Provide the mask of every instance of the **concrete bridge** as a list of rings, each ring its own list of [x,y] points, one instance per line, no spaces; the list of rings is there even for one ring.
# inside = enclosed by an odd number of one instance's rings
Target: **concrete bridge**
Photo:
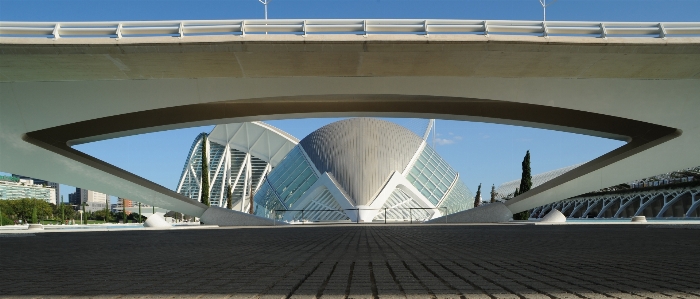
[[[85,23],[0,23],[0,171],[23,174],[115,195],[200,217],[208,207],[147,180],[72,149],[71,145],[129,135],[192,126],[233,122],[306,117],[363,116],[422,117],[522,125],[618,139],[629,143],[507,202],[509,212],[519,212],[601,188],[686,167],[700,165],[700,23],[593,23],[490,21],[378,20],[257,21],[111,22]]]

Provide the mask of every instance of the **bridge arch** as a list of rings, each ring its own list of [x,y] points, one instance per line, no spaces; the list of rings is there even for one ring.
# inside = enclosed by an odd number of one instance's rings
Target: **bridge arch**
[[[520,196],[514,203],[543,192],[562,183],[572,180],[632,155],[637,152],[679,136],[680,132],[676,129],[658,125],[611,116],[568,109],[521,103],[469,98],[386,94],[382,95],[328,95],[280,97],[226,101],[171,107],[142,111],[83,121],[26,133],[26,141],[74,160],[100,169],[151,189],[155,187],[137,177],[101,161],[89,157],[72,149],[70,145],[111,137],[124,136],[145,130],[154,131],[165,128],[182,127],[194,124],[221,123],[244,119],[275,119],[293,117],[390,115],[396,117],[434,117],[448,119],[489,121],[497,123],[516,124],[574,132],[583,132],[598,136],[612,136],[629,141],[626,145],[600,157]],[[163,192],[159,187],[153,190]]]

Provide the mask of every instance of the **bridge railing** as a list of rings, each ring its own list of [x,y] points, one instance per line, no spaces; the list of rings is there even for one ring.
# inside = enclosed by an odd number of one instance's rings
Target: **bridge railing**
[[[700,36],[700,22],[604,22],[534,21],[476,20],[445,20],[435,19],[425,20],[403,19],[320,19],[302,20],[281,19],[277,20],[207,20],[159,21],[90,22],[0,22],[0,36],[25,37],[100,37],[117,38],[147,36],[172,36],[181,37],[199,35],[237,35],[244,36],[248,34],[297,34],[305,36],[309,34],[357,34],[361,35],[378,34],[482,34],[517,35],[558,36],[627,37],[649,36],[662,38],[680,36]]]

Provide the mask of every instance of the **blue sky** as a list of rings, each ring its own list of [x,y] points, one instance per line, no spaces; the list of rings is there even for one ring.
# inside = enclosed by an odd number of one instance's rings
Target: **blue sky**
[[[526,150],[531,150],[533,174],[588,161],[621,145],[621,142],[567,133],[502,125],[438,120],[436,150],[457,170],[465,183],[474,191],[479,183],[488,186],[519,178],[521,161]],[[0,21],[57,21],[231,19],[254,19],[263,17],[263,6],[256,0],[174,1],[160,0],[53,0],[47,1],[29,0],[0,0]],[[542,8],[537,0],[276,0],[272,0],[269,7],[269,17],[273,19],[286,18],[400,18],[541,20]],[[174,189],[181,172],[185,157],[193,139],[198,133],[210,131],[212,127],[199,127],[126,137],[77,146],[80,150],[167,187]],[[547,20],[620,21],[700,21],[700,0],[560,0],[547,9]],[[273,121],[272,124],[300,138],[335,119],[306,119],[299,120]],[[61,191],[64,196],[73,191],[72,187],[64,186]]]
[[[62,21],[204,19],[246,19],[263,18],[263,7],[257,0],[181,0],[175,1],[159,0],[0,0],[0,20]],[[269,18],[431,18],[540,20],[543,14],[538,0],[272,0],[269,6]],[[700,14],[700,1],[696,0],[560,0],[548,8],[548,20],[625,21],[697,21]]]

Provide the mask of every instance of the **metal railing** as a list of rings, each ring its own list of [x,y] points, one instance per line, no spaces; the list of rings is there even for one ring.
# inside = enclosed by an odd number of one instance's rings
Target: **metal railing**
[[[238,35],[243,37],[247,34],[295,34],[302,35],[322,33],[329,34],[394,34],[409,33],[425,35],[432,34],[480,34],[488,36],[490,34],[551,36],[559,35],[568,36],[589,36],[605,38],[613,36],[627,37],[648,36],[663,38],[678,36],[700,36],[700,22],[608,22],[536,21],[478,20],[412,19],[312,19],[308,20],[286,19],[277,20],[203,20],[157,21],[91,22],[0,22],[0,36],[29,37],[83,37],[122,38],[144,36],[174,36],[180,38],[197,35]]]
[[[383,212],[383,218],[378,221],[387,224],[387,220],[393,222],[408,220],[412,225],[414,221],[414,215],[413,210],[429,210],[436,211],[434,210],[444,211],[443,216],[447,216],[449,211],[447,207],[438,207],[436,208],[391,208],[371,209],[363,208],[341,209],[292,209],[286,210],[282,209],[278,210],[273,210],[273,219],[280,221],[284,218],[284,214],[290,212],[297,212],[291,220],[299,220],[302,225],[308,221],[316,222],[320,220],[305,217],[305,212],[307,216],[311,212],[337,212],[341,213],[349,218],[350,213],[354,213],[355,219],[354,223],[360,223],[360,211],[376,211]],[[387,211],[405,211],[408,210],[408,219],[403,218],[401,219],[389,219],[387,216]],[[427,219],[416,217],[415,221],[424,221],[430,219]],[[446,224],[448,217],[444,217]],[[336,222],[345,222],[341,220],[337,220]],[[369,223],[376,223],[376,221],[368,222]],[[322,220],[322,221],[326,222],[328,221]],[[429,217],[433,215],[428,215]]]

